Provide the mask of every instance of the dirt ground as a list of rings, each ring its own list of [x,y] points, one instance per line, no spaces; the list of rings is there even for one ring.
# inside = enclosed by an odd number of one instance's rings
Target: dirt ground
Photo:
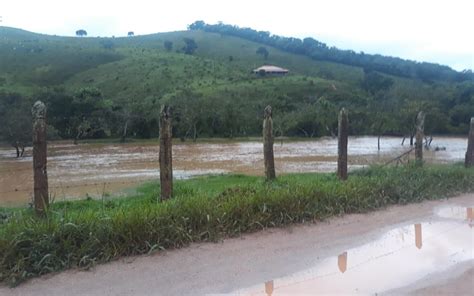
[[[470,208],[474,206],[474,194],[465,194],[454,198],[436,201],[431,201],[403,206],[393,206],[386,209],[366,214],[349,215],[314,224],[302,225],[279,229],[271,229],[216,243],[195,244],[183,249],[160,252],[150,256],[129,257],[99,266],[89,271],[72,270],[31,280],[16,288],[0,287],[0,295],[152,295],[209,295],[224,294],[228,295],[243,294],[266,295],[260,291],[244,290],[250,287],[257,286],[265,287],[265,283],[274,279],[285,279],[319,264],[325,260],[349,250],[356,250],[360,246],[378,242],[381,236],[399,227],[412,226],[413,223],[426,223],[427,227],[445,220],[436,213],[441,208]],[[459,218],[463,233],[467,235],[468,247],[467,251],[469,260],[454,263],[447,268],[436,266],[434,271],[424,273],[422,277],[415,280],[400,283],[396,289],[378,290],[377,293],[396,295],[406,294],[427,295],[470,295],[474,289],[474,238],[471,224],[463,220]],[[414,250],[420,252],[430,247],[429,236],[424,232],[423,249],[412,246]],[[375,275],[362,279],[370,283],[377,282],[377,270]],[[297,294],[313,295],[318,294],[317,290],[309,290]],[[352,294],[375,294],[356,289]],[[274,295],[287,295],[277,291],[275,286]],[[409,233],[405,232],[404,237],[408,237]]]

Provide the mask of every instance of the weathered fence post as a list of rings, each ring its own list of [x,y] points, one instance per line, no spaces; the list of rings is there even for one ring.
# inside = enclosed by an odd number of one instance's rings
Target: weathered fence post
[[[34,184],[34,204],[35,210],[38,215],[43,216],[49,205],[48,181],[47,174],[47,154],[46,131],[46,108],[45,104],[38,100],[32,107],[33,125],[33,162]]]
[[[272,180],[276,178],[274,161],[273,142],[274,144],[273,131],[272,110],[271,106],[267,106],[264,110],[263,132],[264,150],[264,156],[265,174],[267,180]]]
[[[337,174],[338,178],[342,180],[347,180],[348,175],[347,171],[348,153],[347,149],[348,147],[348,113],[345,108],[342,108],[339,114],[338,123],[338,153]]]
[[[424,128],[425,114],[421,111],[420,111],[417,116],[416,121],[416,132],[415,153],[415,160],[418,165],[422,165],[423,163],[423,148]]]
[[[472,117],[470,123],[470,129],[468,139],[468,144],[466,153],[465,158],[465,166],[468,167],[473,167],[474,165],[474,117]]]
[[[160,173],[160,177],[161,195],[160,197],[162,201],[171,198],[173,189],[172,152],[172,136],[171,113],[170,106],[164,105],[161,108],[159,125],[160,131],[160,149],[159,153]]]

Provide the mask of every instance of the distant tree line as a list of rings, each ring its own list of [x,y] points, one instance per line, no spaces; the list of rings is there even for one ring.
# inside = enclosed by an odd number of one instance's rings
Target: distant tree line
[[[0,93],[0,142],[10,143],[21,155],[22,147],[31,143],[31,107],[34,101],[39,99],[45,102],[48,108],[48,136],[52,139],[72,139],[76,141],[87,138],[149,138],[158,136],[159,126],[158,118],[160,105],[166,103],[171,105],[173,114],[173,135],[184,140],[188,138],[256,136],[261,134],[261,121],[263,109],[267,104],[272,105],[274,113],[274,131],[277,136],[316,137],[337,135],[337,112],[343,106],[351,111],[351,134],[394,135],[414,136],[414,120],[420,109],[427,113],[426,134],[467,134],[470,119],[474,113],[474,84],[466,82],[445,89],[415,86],[403,88],[397,87],[392,79],[373,71],[367,71],[361,83],[362,92],[351,88],[334,90],[335,86],[322,86],[303,79],[290,82],[267,80],[268,87],[256,88],[251,84],[246,88],[230,90],[224,89],[207,94],[187,88],[176,92],[165,100],[155,97],[117,101],[106,98],[99,89],[92,87],[82,88],[73,94],[67,94],[61,89],[51,89],[32,96],[26,96],[15,93]]]
[[[362,67],[368,71],[378,71],[384,73],[403,77],[419,79],[426,81],[442,81],[461,82],[467,80],[474,80],[474,73],[470,70],[465,70],[461,72],[456,71],[447,66],[425,62],[417,62],[394,57],[385,56],[378,54],[366,54],[363,52],[358,53],[352,50],[342,50],[335,47],[330,47],[324,43],[309,37],[302,40],[298,38],[278,36],[265,31],[259,31],[249,28],[241,28],[237,26],[220,23],[212,25],[207,24],[203,21],[196,21],[187,27],[191,30],[200,30],[234,36],[257,42],[280,49],[287,52],[304,55],[316,60],[330,61],[348,65]]]

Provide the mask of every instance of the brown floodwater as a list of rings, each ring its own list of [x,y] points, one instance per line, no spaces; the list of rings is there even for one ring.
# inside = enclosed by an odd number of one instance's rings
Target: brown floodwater
[[[316,258],[307,258],[310,265],[314,267],[277,279],[270,279],[264,283],[235,291],[230,295],[354,295],[372,295],[403,287],[416,282],[431,274],[447,270],[456,265],[465,262],[472,262],[474,258],[474,246],[473,207],[446,206],[435,211],[435,216],[429,220],[392,229],[373,242],[347,250],[338,255],[324,259]]]
[[[53,142],[48,144],[48,174],[51,197],[57,200],[87,196],[100,197],[107,193],[117,195],[128,193],[138,184],[146,181],[159,179],[158,142],[137,142],[121,144],[83,144],[75,145],[65,142]],[[256,141],[246,142],[202,143],[176,143],[173,147],[173,158],[174,178],[181,179],[200,175],[215,174],[238,173],[260,176],[263,172],[263,143]],[[284,142],[276,141],[274,149],[277,174],[301,172],[331,172],[336,170],[337,150],[337,140],[330,137],[312,141],[294,141]],[[32,196],[32,162],[31,149],[27,149],[25,157],[16,160],[14,148],[0,146],[0,206],[20,205],[29,202]],[[349,169],[355,169],[376,163],[384,163],[410,149],[408,145],[401,146],[401,138],[389,137],[381,139],[381,151],[377,151],[377,137],[350,137],[349,142]],[[434,137],[431,151],[425,151],[425,160],[434,163],[451,163],[463,160],[467,145],[467,138],[445,137]],[[445,151],[435,151],[434,147],[445,147]],[[413,159],[413,153],[409,157]]]

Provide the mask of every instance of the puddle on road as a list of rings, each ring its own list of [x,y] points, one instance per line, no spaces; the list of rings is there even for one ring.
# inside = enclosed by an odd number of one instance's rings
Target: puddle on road
[[[468,219],[472,220],[473,218],[473,207],[467,207],[469,208],[453,205],[451,206],[444,206],[439,208],[435,210],[436,215],[439,217],[444,218],[457,219],[464,220]]]
[[[141,182],[151,179],[159,179],[158,160],[159,145],[155,142],[116,144],[83,144],[77,145],[61,142],[53,142],[48,145],[48,175],[52,195],[58,199],[83,197],[87,194],[95,197],[104,191],[108,193],[118,192],[125,188],[137,186]],[[259,142],[229,142],[225,143],[177,143],[173,146],[175,178],[187,178],[199,175],[229,173],[237,173],[260,176],[263,172],[263,144]],[[274,147],[276,168],[278,173],[319,172],[332,172],[336,170],[337,160],[337,139],[323,138],[313,141],[276,142]],[[14,159],[14,150],[9,147],[0,148],[0,206],[24,204],[31,199],[32,187],[32,165],[31,148],[26,150],[26,158]],[[349,141],[349,169],[356,169],[375,163],[383,163],[409,149],[408,145],[400,146],[401,138],[383,138],[381,142],[382,151],[377,151],[377,137],[351,137]],[[463,160],[467,140],[463,138],[435,138],[432,145],[447,147],[446,151],[428,151],[424,154],[427,161],[442,163]]]
[[[436,216],[440,217],[441,218],[453,219],[465,221],[472,227],[474,227],[474,206],[468,207],[462,207],[454,205],[450,206],[444,206],[436,209],[435,212]]]
[[[319,260],[315,258],[307,258],[315,263],[313,268],[299,272],[286,277],[269,280],[265,283],[231,293],[233,295],[275,295],[356,294],[374,294],[406,286],[419,280],[432,273],[441,272],[459,263],[474,260],[474,230],[471,226],[473,207],[467,208],[457,207],[464,215],[462,219],[458,219],[456,214],[453,219],[447,219],[443,221],[418,223],[391,230],[375,241],[346,251],[337,256]],[[447,207],[441,211],[449,211]]]

